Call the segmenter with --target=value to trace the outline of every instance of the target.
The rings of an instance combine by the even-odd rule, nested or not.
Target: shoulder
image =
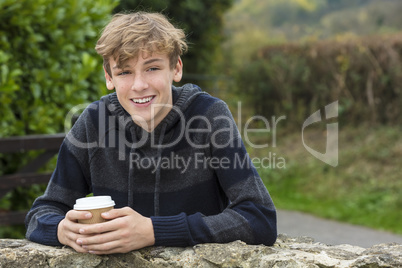
[[[73,135],[76,139],[83,140],[90,140],[95,139],[99,132],[100,128],[104,129],[108,129],[109,120],[107,120],[110,116],[111,113],[109,101],[109,95],[105,95],[101,99],[88,104],[88,103],[75,106],[69,113],[68,117],[72,118],[77,118],[73,124],[67,135],[70,139]]]
[[[228,106],[224,101],[205,92],[203,93],[205,94],[199,94],[194,100],[188,108],[188,112],[190,112],[192,116],[201,115],[210,117],[211,116],[231,114],[230,113]]]
[[[105,121],[106,118],[112,114],[113,114],[116,109],[115,105],[112,101],[115,97],[117,100],[116,93],[111,93],[113,94],[106,95],[102,97],[98,100],[91,103],[81,104],[76,106],[73,113],[73,117],[79,114],[78,118],[76,123],[83,125],[82,124],[86,125],[91,124],[98,125],[100,121]]]

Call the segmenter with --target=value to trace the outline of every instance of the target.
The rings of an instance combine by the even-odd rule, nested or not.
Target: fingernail
[[[79,239],[77,240],[77,244],[82,245],[82,241],[83,240]]]
[[[79,233],[81,234],[85,232],[85,230],[81,228],[80,230],[79,228]]]
[[[92,215],[90,213],[86,213],[88,214],[85,214],[86,219],[87,218],[91,218]]]
[[[109,215],[109,213],[108,212],[104,212],[103,214],[102,212],[102,216],[108,217]]]
[[[88,253],[92,254],[96,254],[96,252],[94,251],[88,251]]]

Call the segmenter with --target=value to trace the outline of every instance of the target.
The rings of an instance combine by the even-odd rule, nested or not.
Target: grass
[[[250,145],[248,149],[251,157],[266,157],[271,151],[271,156],[275,153],[276,160],[282,157],[286,163],[286,168],[271,167],[267,168],[259,168],[259,172],[272,197],[277,208],[307,212],[322,217],[392,232],[402,235],[402,169],[401,165],[402,153],[402,143],[401,128],[385,126],[373,128],[363,126],[356,128],[345,128],[339,130],[339,163],[337,167],[333,167],[322,162],[314,157],[304,148],[301,137],[301,131],[283,133],[276,137],[277,142],[276,147],[270,147],[262,149],[253,149]],[[325,126],[305,132],[305,143],[320,152],[325,152],[326,137]],[[257,134],[253,136],[255,143],[259,140],[261,144],[273,138]]]

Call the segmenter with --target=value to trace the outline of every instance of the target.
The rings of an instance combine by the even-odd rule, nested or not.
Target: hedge
[[[68,111],[75,105],[94,100],[106,92],[102,75],[101,60],[95,51],[94,47],[100,31],[110,17],[111,11],[117,3],[112,0],[93,1],[89,0],[40,0],[36,1],[26,0],[2,0],[0,5],[0,102],[2,106],[0,113],[0,137],[39,133],[43,134],[60,132],[64,131],[64,118]]]
[[[262,115],[269,118],[274,115],[287,115],[287,123],[295,123],[299,124],[315,111],[334,101],[339,101],[339,119],[342,124],[398,124],[402,123],[401,113],[402,109],[402,63],[401,59],[402,51],[402,34],[386,36],[377,36],[339,40],[331,40],[299,44],[288,44],[266,47],[258,51],[250,62],[239,71],[237,76],[239,88],[251,103],[255,113]]]

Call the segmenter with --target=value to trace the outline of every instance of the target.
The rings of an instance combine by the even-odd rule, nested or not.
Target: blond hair
[[[111,77],[111,72],[109,60],[111,56],[117,63],[119,67],[124,66],[125,62],[131,58],[137,58],[142,53],[152,54],[154,52],[160,53],[168,55],[171,70],[175,67],[179,56],[183,54],[187,49],[184,31],[173,26],[164,15],[157,13],[136,12],[128,14],[116,14],[105,28],[102,33],[95,47],[97,53],[103,57],[103,64],[107,72]]]

